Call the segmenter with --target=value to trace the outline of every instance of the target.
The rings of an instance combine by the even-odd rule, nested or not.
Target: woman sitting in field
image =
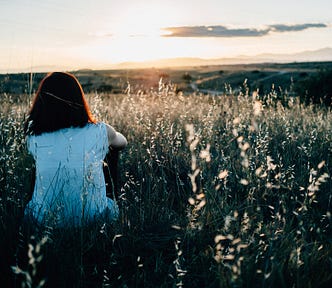
[[[36,167],[35,185],[32,197],[25,210],[25,217],[31,221],[35,221],[39,224],[61,227],[68,226],[80,226],[101,217],[107,217],[112,220],[117,219],[119,211],[116,202],[106,196],[106,188],[103,170],[103,160],[110,149],[121,149],[127,145],[127,139],[108,124],[96,121],[92,116],[80,84],[74,76],[68,73],[54,72],[46,76],[41,82],[34,100],[25,125],[25,130],[27,137],[27,146],[35,161]]]

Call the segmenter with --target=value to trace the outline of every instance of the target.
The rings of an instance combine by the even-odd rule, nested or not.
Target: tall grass
[[[48,229],[38,234],[26,231],[34,227],[22,227],[21,220],[24,207],[29,198],[32,159],[26,152],[22,130],[22,126],[30,100],[23,95],[17,99],[1,94],[0,157],[1,176],[0,221],[1,282],[8,286],[43,287],[328,287],[332,280],[331,227],[332,114],[330,110],[300,104],[296,99],[282,105],[272,93],[263,97],[249,91],[246,87],[235,95],[231,90],[220,96],[176,94],[174,87],[160,81],[158,90],[151,90],[148,94],[129,91],[124,95],[101,94],[88,95],[91,106],[99,119],[110,123],[127,137],[129,144],[120,156],[120,220],[116,223],[97,223],[92,227],[67,231],[60,231]]]

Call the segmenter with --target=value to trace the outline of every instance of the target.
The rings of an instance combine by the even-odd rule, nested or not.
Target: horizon
[[[145,61],[131,61],[115,63],[105,66],[84,67],[84,66],[76,68],[56,65],[42,65],[9,70],[0,69],[0,74],[33,73],[46,73],[54,71],[72,71],[93,70],[97,71],[108,70],[156,69],[176,69],[209,66],[231,66],[242,65],[279,64],[321,62],[332,62],[332,47],[327,47],[317,50],[302,51],[294,54],[276,54],[264,53],[251,56],[245,55],[240,55],[232,57],[216,58],[183,57],[157,59],[153,59]]]
[[[248,57],[255,58],[263,54],[280,55],[292,55],[332,48],[330,41],[332,37],[332,15],[328,12],[332,9],[332,4],[329,0],[302,1],[300,5],[286,0],[281,0],[276,4],[261,0],[247,2],[236,0],[231,2],[216,0],[203,1],[193,0],[174,1],[144,0],[137,3],[127,0],[121,2],[102,0],[75,0],[68,3],[63,0],[45,0],[39,3],[23,0],[0,0],[2,7],[0,14],[2,44],[0,48],[0,71],[6,73],[32,71],[40,67],[52,67],[63,70],[95,69],[109,69],[129,63],[145,65],[169,60],[189,58],[206,60]],[[313,56],[308,61],[319,61],[319,55]],[[332,53],[327,50],[330,54],[323,59],[332,60]],[[284,61],[277,57],[275,61]],[[293,61],[298,61],[295,56]]]

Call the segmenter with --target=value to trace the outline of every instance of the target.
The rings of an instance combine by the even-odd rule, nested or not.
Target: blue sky
[[[116,63],[130,61],[142,61],[156,59],[180,57],[195,57],[206,58],[231,57],[239,55],[254,55],[264,53],[291,53],[332,47],[332,0],[303,1],[287,0],[270,1],[266,0],[247,1],[199,0],[123,0],[119,1],[105,0],[0,0],[0,37],[1,41],[0,52],[0,71],[25,70],[40,66],[64,67],[69,69],[88,68],[106,68]]]

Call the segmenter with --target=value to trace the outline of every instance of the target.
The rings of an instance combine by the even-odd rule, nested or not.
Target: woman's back
[[[88,124],[84,127],[68,128],[58,130],[54,132],[28,136],[28,149],[33,156],[36,162],[36,180],[35,187],[32,199],[29,203],[26,211],[31,214],[39,222],[51,223],[58,226],[73,225],[80,225],[85,220],[90,221],[104,213],[109,208],[111,217],[116,218],[118,212],[116,204],[110,199],[106,197],[106,193],[105,182],[103,172],[103,160],[108,150],[108,139],[105,123],[98,123],[96,124]]]

